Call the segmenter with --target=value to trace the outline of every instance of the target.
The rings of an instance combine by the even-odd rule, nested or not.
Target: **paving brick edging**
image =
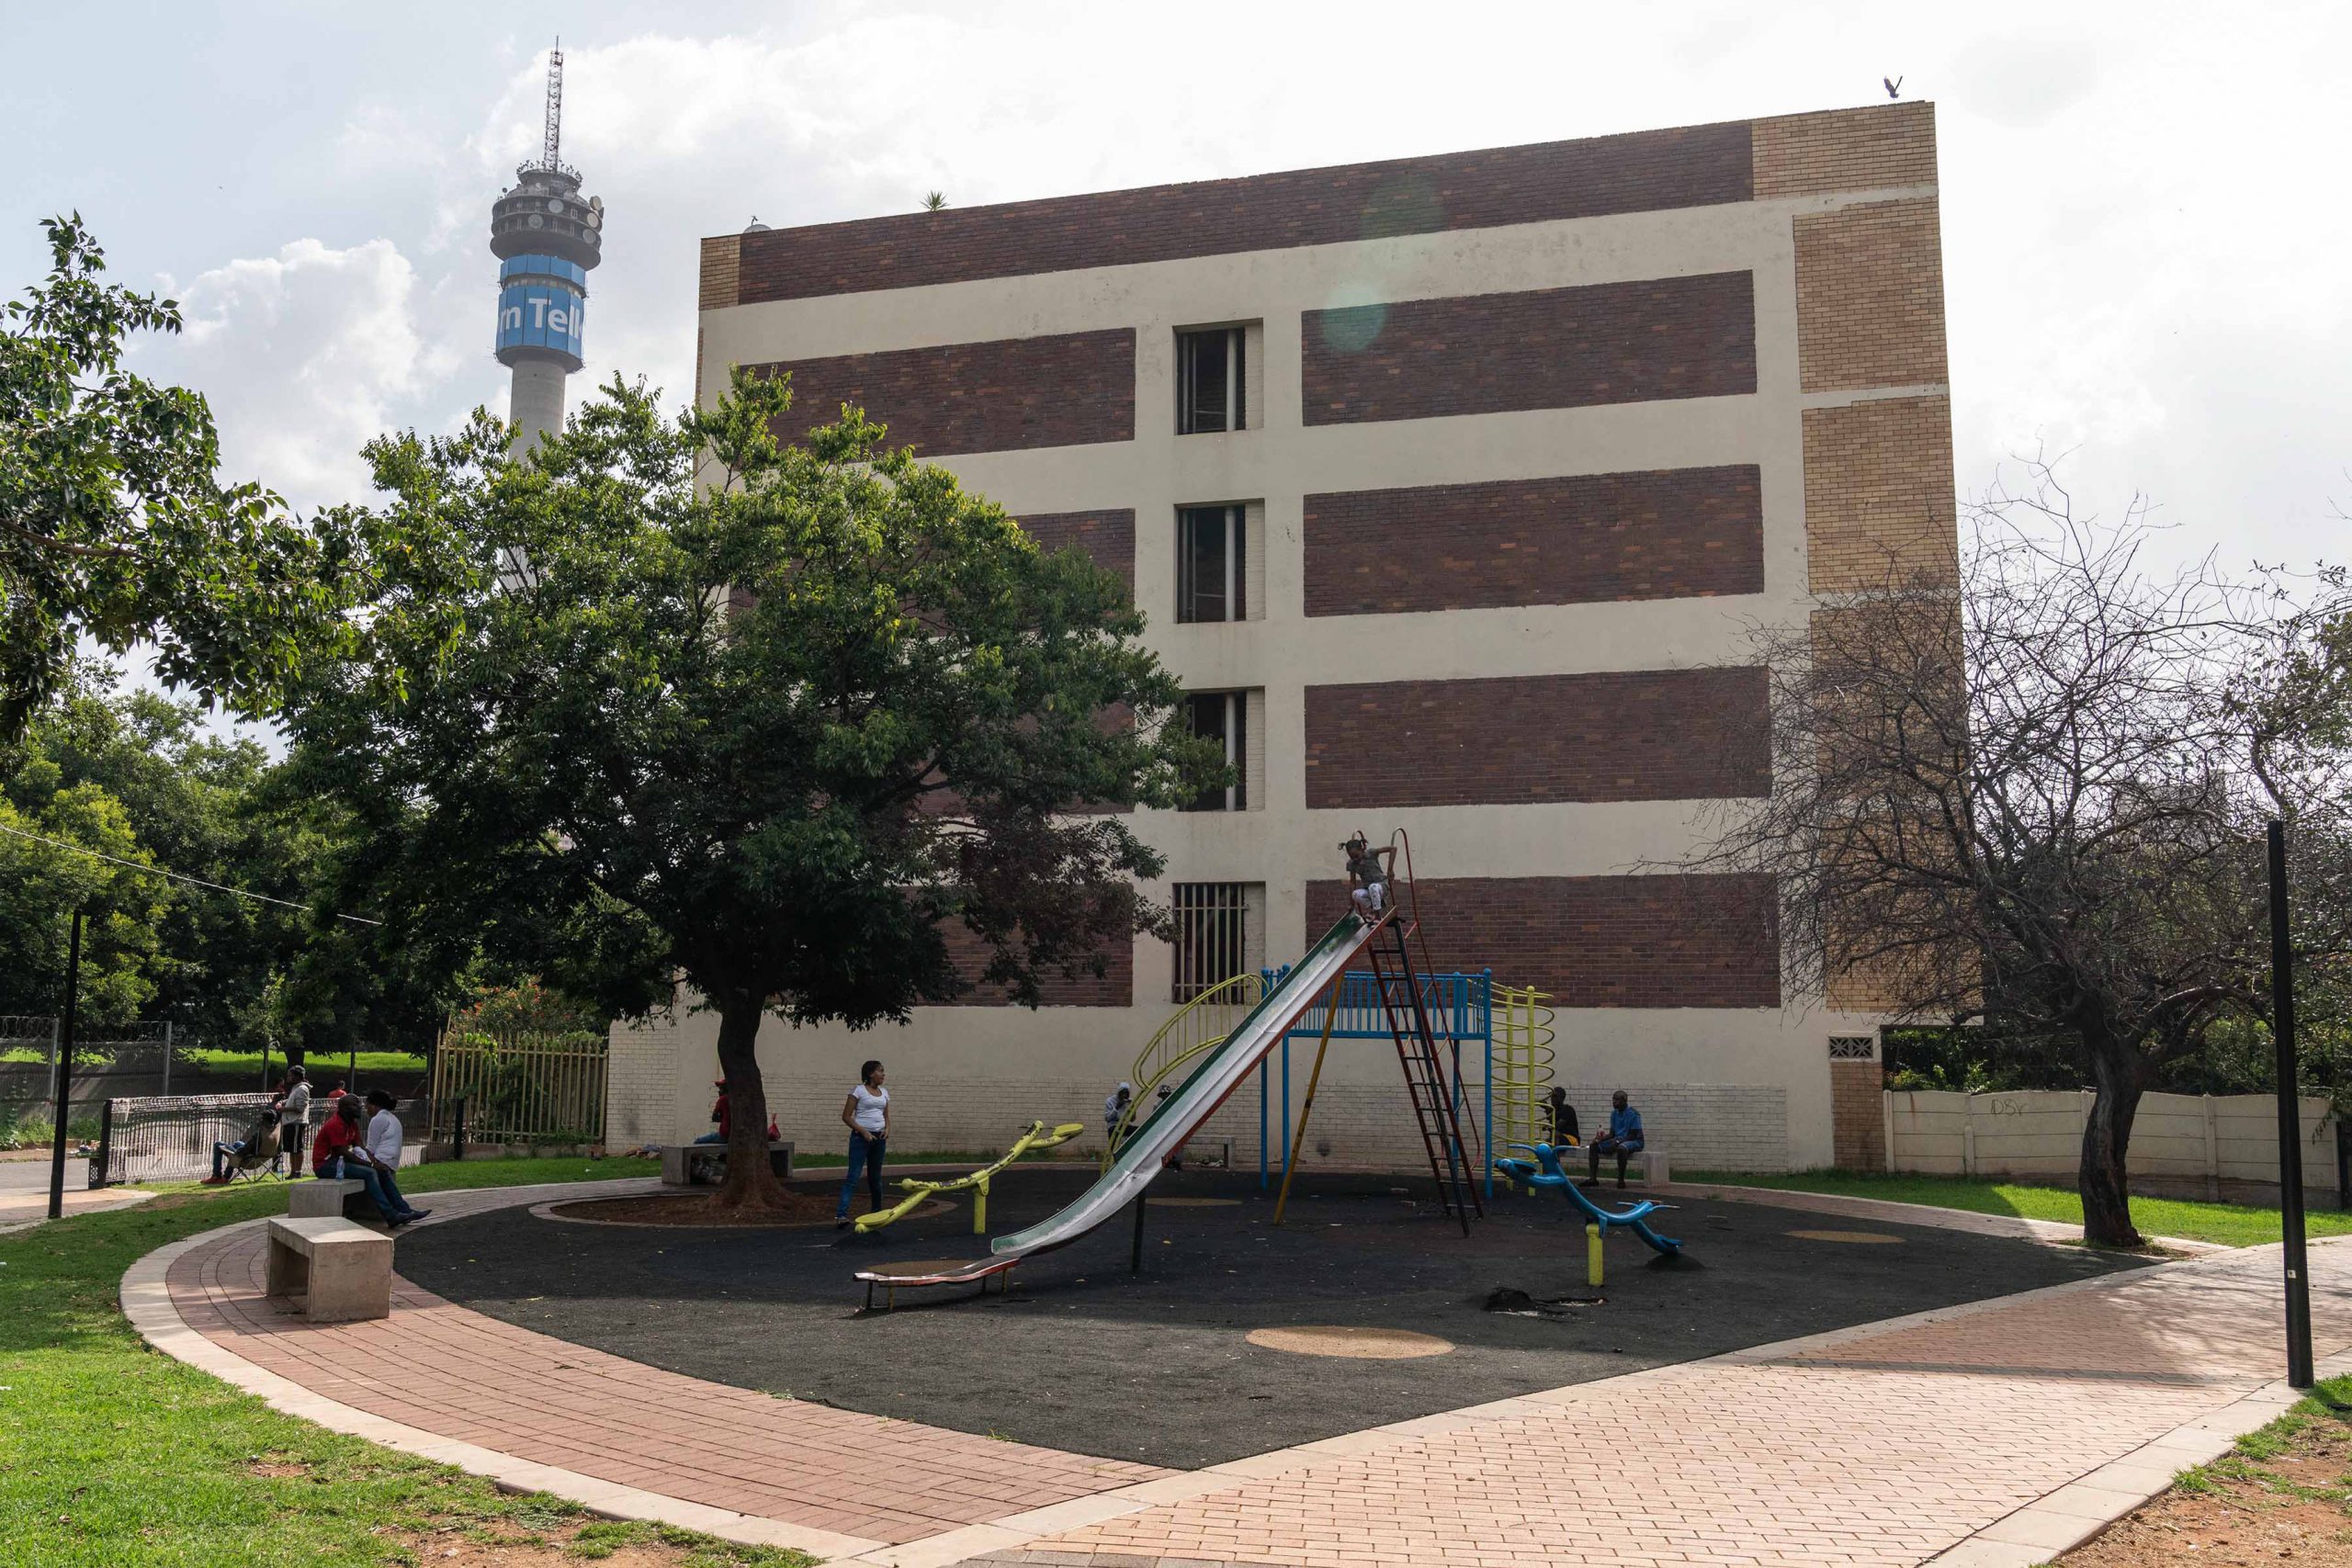
[[[2022,1303],[2098,1290],[2113,1282],[2115,1275],[2099,1275],[2014,1293],[1942,1307],[1388,1424],[1082,1497],[897,1546],[885,1546],[851,1560],[872,1568],[953,1568],[959,1563],[1069,1562],[1069,1553],[1022,1551],[1031,1542],[1166,1503],[1185,1502],[1238,1483],[1274,1477],[1337,1458],[1360,1457],[1400,1442],[1532,1416],[1555,1418],[1575,1405],[1637,1399],[1643,1390],[1688,1377],[1712,1365],[1781,1360],[1860,1338],[2013,1307]],[[2160,1450],[2186,1434],[2200,1434],[2245,1405],[2249,1418],[2201,1457],[2181,1457],[2143,1492],[2125,1499],[2103,1518],[2073,1517],[2084,1540],[2167,1485],[2177,1470],[2204,1461],[2293,1403],[2293,1395],[2277,1403],[2278,1385],[2267,1385],[2234,1404],[2151,1441],[2141,1452]],[[1981,1538],[2052,1506],[2079,1506],[2095,1476],[2138,1458],[2136,1454],[2086,1472],[1950,1549],[1976,1548]],[[1100,1561],[1125,1568],[1226,1568],[1221,1560],[1105,1553]],[[2048,1553],[1951,1558],[1948,1568],[2019,1568],[2047,1560]],[[1975,1220],[2007,1221],[1966,1211],[1929,1210],[1928,1213]],[[2201,1259],[2152,1265],[2150,1269],[2197,1269]],[[1817,1195],[1829,1202],[1863,1201],[1875,1209],[1910,1206]],[[2352,1370],[2352,1352],[2334,1359]],[[2237,1257],[2241,1249],[2212,1247],[2209,1250]],[[2020,1550],[1995,1541],[2004,1553]]]
[[[292,1414],[384,1446],[485,1476],[507,1491],[549,1493],[606,1517],[658,1521],[745,1544],[795,1548],[829,1560],[871,1551],[882,1543],[727,1510],[619,1484],[433,1434],[322,1396],[237,1356],[187,1325],[173,1302],[166,1282],[171,1264],[187,1251],[263,1225],[266,1220],[253,1220],[193,1235],[139,1258],[125,1274],[119,1292],[123,1314],[150,1346]],[[556,1195],[614,1196],[661,1189],[658,1181],[639,1178],[600,1182],[549,1184],[478,1190],[501,1200],[467,1205],[466,1214],[548,1200]],[[453,1213],[420,1222],[428,1224],[460,1216]]]
[[[1928,1561],[1927,1568],[2034,1568],[2092,1539],[2167,1488],[2182,1471],[2211,1461],[2230,1450],[2238,1438],[2258,1429],[2290,1408],[2302,1395],[2281,1382],[2267,1384],[2207,1416],[2183,1425],[2018,1509]],[[2318,1379],[2352,1374],[2352,1352],[2321,1359],[2314,1367]]]
[[[1030,1543],[1093,1523],[1417,1438],[1534,1416],[1557,1417],[1565,1407],[1634,1395],[1644,1386],[1690,1375],[1710,1364],[1779,1360],[1864,1337],[2012,1307],[2025,1301],[2100,1289],[2115,1277],[2100,1276],[1928,1311],[1403,1421],[1091,1495],[895,1545],[702,1505],[553,1467],[399,1423],[324,1397],[243,1359],[186,1325],[171,1298],[166,1280],[172,1262],[188,1251],[260,1227],[258,1219],[194,1235],[141,1258],[125,1273],[120,1292],[123,1312],[148,1344],[286,1410],[367,1439],[489,1477],[507,1490],[548,1491],[605,1517],[655,1520],[750,1544],[795,1547],[825,1558],[889,1568],[939,1568],[977,1559],[1018,1562]],[[2296,1394],[2272,1382],[2092,1470],[1984,1528],[1931,1560],[1939,1568],[2024,1568],[2086,1539],[2168,1485],[2178,1470],[2210,1460],[2292,1404]],[[1706,1189],[1719,1196],[1750,1192],[1759,1203],[1797,1196],[1819,1202],[1780,1206],[2018,1235],[2071,1230],[2044,1222],[1767,1189]],[[562,1197],[611,1196],[661,1189],[647,1178],[601,1182],[549,1184],[445,1194],[446,1212],[426,1224]],[[2322,1362],[2323,1376],[2352,1371],[2352,1352]],[[2196,1272],[2206,1258],[2154,1266]],[[2239,1249],[2208,1248],[2235,1258]]]

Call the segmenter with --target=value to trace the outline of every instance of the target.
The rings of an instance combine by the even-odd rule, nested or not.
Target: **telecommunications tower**
[[[549,58],[542,152],[537,161],[519,166],[516,185],[502,193],[492,208],[492,249],[501,261],[495,356],[513,372],[509,416],[519,449],[526,449],[550,430],[560,431],[565,414],[565,377],[582,367],[582,317],[586,276],[601,260],[602,199],[581,195],[581,173],[560,160],[563,58],[559,40]]]

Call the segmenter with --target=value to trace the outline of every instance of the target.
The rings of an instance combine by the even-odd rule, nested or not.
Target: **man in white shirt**
[[[375,1167],[378,1178],[398,1217],[392,1222],[395,1226],[415,1222],[432,1211],[411,1207],[396,1187],[396,1173],[400,1166],[405,1129],[394,1111],[395,1098],[385,1089],[371,1089],[365,1100],[373,1111],[365,1131],[364,1145],[369,1162]]]
[[[311,1091],[304,1069],[300,1066],[288,1067],[277,1104],[280,1126],[279,1150],[288,1160],[288,1179],[299,1179],[303,1174],[309,1152],[308,1129]],[[271,1168],[277,1168],[275,1158]]]

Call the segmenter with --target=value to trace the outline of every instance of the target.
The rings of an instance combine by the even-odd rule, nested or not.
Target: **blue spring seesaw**
[[[1515,1158],[1498,1158],[1493,1162],[1497,1170],[1532,1188],[1557,1188],[1604,1233],[1611,1227],[1627,1228],[1661,1257],[1679,1256],[1681,1242],[1657,1234],[1646,1223],[1647,1216],[1663,1206],[1651,1200],[1640,1200],[1621,1212],[1602,1208],[1585,1194],[1561,1168],[1558,1152],[1549,1145],[1511,1144],[1506,1146],[1535,1156],[1535,1163]]]

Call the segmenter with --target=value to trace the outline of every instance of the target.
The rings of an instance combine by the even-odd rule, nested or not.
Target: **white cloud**
[[[224,472],[232,479],[254,478],[278,491],[300,509],[365,497],[368,486],[359,450],[367,440],[420,416],[435,426],[462,361],[455,346],[447,292],[426,288],[395,243],[380,238],[339,249],[307,237],[285,244],[273,255],[235,259],[205,272],[176,290],[187,321],[183,335],[141,345],[141,369],[204,392],[221,433]]]

